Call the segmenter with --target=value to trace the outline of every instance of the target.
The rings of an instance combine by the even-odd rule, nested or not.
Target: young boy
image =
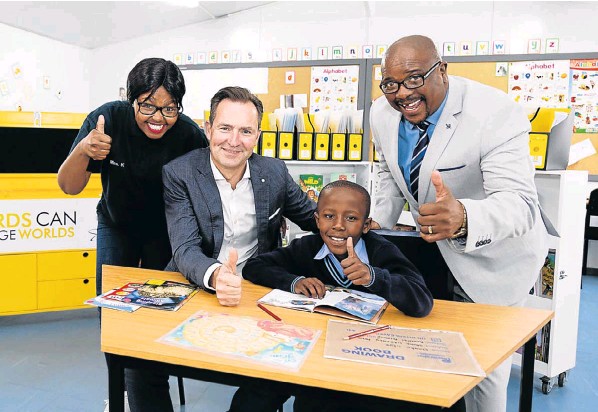
[[[432,296],[419,272],[405,257],[396,246],[379,235],[369,231],[371,219],[369,215],[371,200],[368,192],[361,186],[349,181],[335,181],[325,186],[321,192],[314,215],[320,234],[307,235],[291,242],[289,246],[251,258],[243,269],[243,277],[256,284],[302,294],[312,298],[322,298],[325,293],[325,284],[345,287],[375,294],[384,298],[391,304],[407,315],[417,317],[427,316],[434,305]]]
[[[369,215],[371,203],[370,195],[362,186],[349,181],[335,181],[325,186],[320,193],[316,210],[314,214],[320,234],[307,235],[291,242],[289,246],[251,258],[243,269],[243,277],[256,284],[302,294],[312,298],[322,298],[325,293],[325,284],[360,290],[382,296],[407,316],[422,317],[430,313],[433,305],[433,298],[422,277],[417,270],[405,257],[395,245],[374,232],[369,232],[371,219]],[[415,412],[439,411],[443,408],[340,392],[332,393],[315,388],[302,388],[295,391],[294,412],[335,412],[397,410]],[[446,411],[464,411],[464,402],[460,400]]]

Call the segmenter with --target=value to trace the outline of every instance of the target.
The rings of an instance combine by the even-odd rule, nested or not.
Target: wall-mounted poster
[[[568,108],[569,84],[569,60],[560,60],[558,61],[541,61],[513,62],[509,64],[508,94],[516,101],[528,107],[564,108]]]
[[[574,121],[574,130],[578,133],[598,133],[598,59],[584,59],[582,60],[570,60],[571,69],[570,76],[570,103],[575,116]]]
[[[357,104],[358,90],[359,68],[358,64],[349,66],[334,66],[312,67],[311,72],[310,101],[309,113],[315,113],[324,110],[357,110]]]

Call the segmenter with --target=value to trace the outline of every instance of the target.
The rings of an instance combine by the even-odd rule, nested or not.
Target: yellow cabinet
[[[37,308],[36,254],[18,254],[16,255],[4,255],[0,256],[0,313],[7,312],[15,312],[32,311]]]
[[[37,301],[39,310],[54,309],[73,309],[82,306],[84,301],[95,296],[95,274],[94,277],[79,279],[70,279],[50,281],[44,281],[38,282],[38,292]]]
[[[37,256],[37,277],[38,285],[37,302],[39,310],[50,309],[69,309],[82,306],[84,300],[95,296],[95,262],[96,252],[92,250],[83,250],[79,251],[67,251],[40,253]]]
[[[75,251],[42,252],[7,255],[0,255],[0,311],[0,315],[9,315],[57,310],[75,309],[86,307],[83,302],[88,299],[95,296],[95,270],[96,250],[79,250]]]
[[[93,250],[83,250],[81,251],[51,252],[38,254],[37,267],[37,277],[38,281],[43,281],[85,278],[95,277],[96,252]]]

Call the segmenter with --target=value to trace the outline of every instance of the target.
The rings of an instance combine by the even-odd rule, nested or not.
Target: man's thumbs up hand
[[[451,238],[460,228],[463,222],[463,205],[455,199],[450,190],[444,183],[441,174],[436,170],[432,172],[431,181],[434,186],[436,193],[436,201],[433,203],[427,203],[420,206],[419,211],[420,215],[417,221],[420,226],[420,231],[423,239],[431,243],[440,240]]]

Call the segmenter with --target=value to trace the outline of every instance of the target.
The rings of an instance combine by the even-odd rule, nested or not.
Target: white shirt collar
[[[211,154],[210,156],[210,164],[214,177],[216,181],[221,180],[226,180],[226,179],[219,170],[214,163]],[[249,159],[246,164],[245,170],[243,175],[241,179],[250,178],[250,174]]]
[[[363,238],[360,238],[357,244],[354,248],[356,254],[359,259],[364,263],[369,264],[369,261],[365,245]],[[318,260],[322,260],[328,255],[330,255],[336,259],[336,256],[334,256],[325,243],[324,243],[314,258],[314,259]]]

